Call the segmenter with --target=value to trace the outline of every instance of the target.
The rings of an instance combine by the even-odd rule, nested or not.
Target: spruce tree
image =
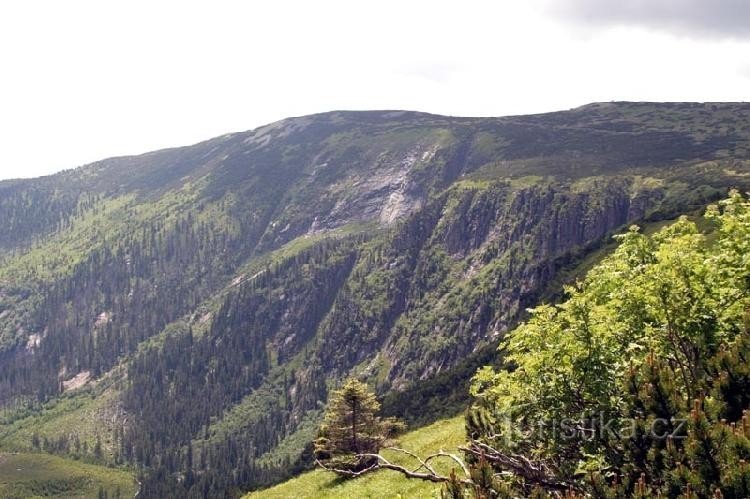
[[[396,431],[403,428],[403,424],[392,419],[382,420],[376,415],[380,408],[380,404],[373,393],[369,391],[367,385],[355,379],[348,379],[339,390],[332,393],[320,432],[320,436],[315,443],[315,456],[318,461],[336,468],[351,470],[359,470],[370,466],[378,460],[373,455],[378,453],[384,441]]]

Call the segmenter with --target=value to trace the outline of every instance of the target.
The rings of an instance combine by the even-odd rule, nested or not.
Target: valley
[[[405,418],[411,432],[402,438],[422,450],[460,443],[470,377],[483,365],[501,363],[494,349],[528,314],[527,309],[561,297],[563,288],[612,251],[612,236],[636,222],[650,233],[687,213],[694,218],[733,189],[750,189],[750,104],[646,103],[596,103],[562,112],[497,118],[458,118],[403,111],[335,112],[288,119],[250,131],[228,134],[195,145],[102,161],[41,179],[0,181],[0,453],[42,453],[49,462],[92,462],[122,481],[126,471],[142,483],[142,497],[238,496],[292,479],[267,498],[298,486],[313,495],[375,494],[380,473],[367,485],[330,485],[322,471],[312,471],[311,447],[330,392],[351,375],[367,381],[382,400],[385,415]],[[435,441],[420,431],[438,424]]]

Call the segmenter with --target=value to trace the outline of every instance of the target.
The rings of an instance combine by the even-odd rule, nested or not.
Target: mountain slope
[[[17,427],[38,427],[61,442],[79,438],[78,432],[37,424],[64,390],[106,401],[107,418],[86,418],[85,436],[111,442],[102,459],[133,464],[145,470],[144,494],[158,496],[252,488],[281,479],[305,462],[304,445],[311,437],[328,389],[349,373],[365,377],[386,397],[388,411],[425,422],[450,412],[435,402],[462,383],[474,362],[523,316],[524,311],[557,284],[562,272],[601,245],[613,231],[635,221],[657,221],[700,208],[732,188],[750,185],[750,104],[607,103],[541,115],[500,118],[454,118],[407,112],[337,112],[285,120],[253,131],[227,135],[192,146],[101,162],[38,180],[0,182],[0,398],[4,406],[0,445],[24,448]],[[425,395],[424,415],[408,409],[415,392]],[[83,414],[71,403],[58,417],[72,419]],[[66,453],[66,444],[47,447],[47,451]]]

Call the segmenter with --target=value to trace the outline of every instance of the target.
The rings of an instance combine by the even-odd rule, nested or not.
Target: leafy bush
[[[568,299],[559,306],[542,305],[533,310],[531,319],[509,335],[501,346],[508,363],[506,370],[481,369],[471,387],[476,400],[466,420],[472,441],[467,455],[472,459],[478,494],[536,494],[540,495],[581,494],[603,497],[701,496],[748,497],[750,489],[750,369],[750,203],[735,191],[729,198],[709,208],[705,216],[717,229],[709,236],[699,233],[694,223],[683,219],[650,237],[640,233],[636,226],[620,238],[620,247],[576,285],[567,289]]]

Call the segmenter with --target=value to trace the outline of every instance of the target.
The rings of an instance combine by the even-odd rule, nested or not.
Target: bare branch
[[[509,471],[531,483],[537,484],[546,487],[561,490],[578,490],[574,483],[567,481],[558,479],[552,469],[545,463],[541,461],[533,461],[522,455],[518,454],[509,454],[501,452],[486,444],[476,441],[472,441],[468,447],[461,447],[458,449],[484,459],[489,462],[501,468]]]
[[[330,471],[343,476],[347,476],[353,478],[358,477],[379,469],[379,463],[376,463],[369,467],[359,471],[355,471],[343,469],[329,467],[320,461],[316,459],[315,461],[318,466],[325,470]]]
[[[441,457],[445,457],[449,458],[455,462],[462,470],[464,474],[467,478],[470,478],[470,473],[463,461],[457,456],[453,454],[448,453],[441,450],[441,451],[426,458],[425,461],[428,462],[434,458]]]
[[[417,460],[421,465],[412,471],[417,472],[423,468],[429,472],[433,474],[437,475],[436,471],[429,465],[429,457],[424,460],[422,459],[414,453],[410,451],[396,447],[387,447],[386,449],[396,452],[400,452],[405,454]]]
[[[379,454],[357,454],[354,458],[373,458],[377,461],[372,465],[362,470],[356,471],[330,467],[316,459],[316,464],[322,468],[340,475],[355,478],[382,469],[387,469],[399,472],[408,478],[418,479],[428,481],[435,483],[443,483],[451,481],[451,477],[438,474],[429,464],[431,460],[441,456],[450,458],[458,463],[467,477],[466,479],[459,480],[459,482],[465,485],[474,485],[474,482],[468,478],[470,476],[466,467],[458,457],[441,451],[441,452],[431,455],[424,459],[420,458],[412,452],[397,448],[390,448],[390,450],[398,451],[415,458],[420,462],[420,466],[414,470],[410,470],[403,466],[391,462],[386,458]],[[423,467],[428,472],[419,472]]]
[[[417,460],[421,466],[412,471],[416,472],[423,468],[433,474],[437,474],[433,467],[429,465],[430,461],[441,457],[445,457],[450,459],[456,463],[459,466],[466,477],[470,477],[470,474],[464,462],[457,456],[446,452],[442,450],[428,456],[423,459],[414,453],[410,451],[396,447],[388,447],[385,449],[403,453]]]
[[[316,460],[317,465],[324,469],[342,476],[354,478],[382,469],[387,469],[399,472],[408,478],[418,479],[438,483],[445,483],[453,480],[453,478],[439,474],[430,463],[437,458],[446,457],[455,462],[461,469],[464,474],[465,478],[458,480],[462,484],[472,486],[476,485],[472,479],[468,468],[458,456],[442,451],[422,458],[410,451],[395,447],[390,447],[386,449],[398,452],[413,458],[419,463],[418,467],[412,470],[392,462],[382,455],[370,453],[359,454],[353,457],[357,459],[373,459],[374,463],[366,468],[356,471],[340,468],[332,467]],[[473,441],[466,447],[459,447],[459,450],[483,459],[500,469],[508,471],[532,484],[536,484],[550,489],[563,490],[579,490],[574,483],[559,479],[549,465],[542,461],[534,461],[520,454],[504,453],[482,442]]]

